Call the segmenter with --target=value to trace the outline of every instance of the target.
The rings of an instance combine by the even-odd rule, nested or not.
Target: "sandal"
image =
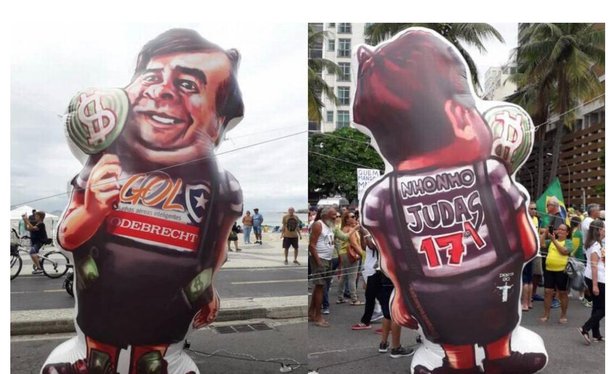
[[[559,321],[560,324],[567,324],[568,322],[567,318],[560,318]]]
[[[314,325],[318,327],[322,327],[326,328],[330,327],[329,321],[323,320],[321,321],[314,322]]]
[[[354,330],[364,330],[371,329],[371,326],[363,323],[358,323],[354,325],[352,325],[351,329]]]
[[[336,304],[341,304],[346,303],[346,301],[341,299],[340,299],[336,301]]]
[[[545,322],[544,323],[548,321],[549,317],[542,317],[539,319],[541,322]]]
[[[586,346],[591,344],[591,340],[589,336],[589,333],[584,331],[581,327],[577,328],[577,329],[582,336],[585,341]]]
[[[359,300],[355,300],[357,301],[352,301],[350,304],[353,306],[357,306],[364,305],[365,303]]]

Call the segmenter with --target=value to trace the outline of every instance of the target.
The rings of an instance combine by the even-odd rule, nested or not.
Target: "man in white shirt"
[[[334,249],[334,231],[333,233],[334,220],[337,214],[335,208],[331,207],[327,207],[322,210],[320,220],[316,221],[312,223],[308,249],[310,254],[309,259],[311,270],[311,275],[314,286],[308,312],[309,321],[313,322],[317,327],[329,327],[329,323],[321,316],[321,306],[326,277],[331,276],[331,265],[332,253]]]
[[[583,236],[583,241],[586,242],[588,234],[589,229],[589,225],[596,219],[600,217],[600,205],[598,204],[590,204],[587,209],[587,213],[588,215],[583,221],[581,225],[581,229]]]

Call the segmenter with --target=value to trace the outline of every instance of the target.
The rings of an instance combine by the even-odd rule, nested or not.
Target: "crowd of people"
[[[309,235],[309,268],[310,280],[313,285],[312,295],[308,311],[308,319],[315,326],[325,328],[330,327],[330,323],[323,316],[330,314],[330,297],[333,280],[338,279],[336,290],[336,304],[348,303],[352,306],[365,306],[360,321],[352,325],[352,330],[369,330],[373,320],[382,319],[381,336],[378,351],[382,353],[390,352],[390,357],[395,358],[410,356],[414,353],[413,349],[403,347],[400,342],[401,326],[391,319],[390,308],[390,299],[394,286],[388,277],[381,271],[379,251],[370,234],[360,225],[358,212],[344,208],[339,211],[334,207],[323,207],[310,216]],[[364,302],[358,295],[359,278],[364,284]]]
[[[228,251],[233,252],[232,243],[236,252],[240,252],[238,241],[238,234],[243,232],[243,239],[245,244],[257,244],[262,245],[263,226],[264,218],[257,208],[253,208],[254,214],[247,210],[241,221],[243,226],[238,225],[235,221],[228,238]],[[302,239],[301,230],[305,225],[297,215],[293,207],[289,207],[286,214],[282,217],[282,224],[278,229],[284,252],[284,264],[289,265],[288,258],[289,249],[292,247],[294,251],[294,258],[292,263],[296,265],[300,265],[298,258],[299,240]],[[253,231],[256,240],[251,242],[251,235]]]
[[[352,330],[370,330],[372,321],[382,319],[381,338],[378,352],[391,352],[392,357],[410,356],[414,351],[400,346],[400,326],[393,321],[390,312],[390,298],[393,288],[392,282],[380,268],[379,252],[372,237],[359,223],[359,211],[335,207],[325,207],[309,213],[309,276],[313,288],[308,313],[309,322],[318,327],[330,327],[330,323],[323,316],[330,314],[332,295],[336,295],[336,304],[348,303],[353,306],[365,305],[361,319],[352,326]],[[543,301],[541,323],[547,323],[552,317],[551,309],[559,309],[559,324],[568,323],[568,309],[570,298],[577,299],[586,306],[592,308],[590,318],[578,329],[586,344],[604,341],[600,328],[600,321],[605,315],[604,285],[605,281],[605,231],[603,212],[598,204],[591,204],[584,214],[570,207],[567,219],[559,216],[559,200],[552,198],[547,202],[546,213],[538,212],[535,203],[530,204],[529,213],[539,235],[540,248],[539,255],[524,266],[522,279],[523,287],[521,307],[524,313],[533,310],[533,301]],[[585,286],[577,289],[565,270],[570,257],[583,263]],[[541,217],[547,213],[549,225],[540,228]],[[538,287],[543,287],[542,297],[538,293]],[[359,296],[360,289],[364,289],[364,297]],[[388,344],[390,333],[392,338]]]
[[[560,204],[556,198],[552,198],[547,201],[546,213],[537,212],[534,202],[529,205],[529,213],[540,236],[540,255],[524,267],[523,276],[522,310],[527,311],[533,308],[532,301],[537,300],[536,285],[544,284],[543,313],[539,320],[546,324],[552,317],[551,309],[560,309],[558,322],[565,325],[568,321],[568,309],[572,295],[586,306],[592,308],[591,316],[578,330],[587,344],[604,341],[598,324],[605,314],[604,290],[605,278],[605,221],[599,204],[590,204],[585,215],[570,207],[567,220],[559,215]],[[583,264],[585,285],[581,286],[571,278],[566,270],[571,258]],[[539,227],[544,214],[548,214],[548,227]]]

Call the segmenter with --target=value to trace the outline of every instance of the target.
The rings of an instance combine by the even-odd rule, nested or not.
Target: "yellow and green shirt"
[[[548,254],[546,260],[546,270],[551,271],[563,271],[565,268],[568,262],[569,255],[564,255],[558,250],[553,242],[547,239]],[[571,239],[567,239],[563,241],[557,240],[557,242],[569,252],[571,252],[573,247]]]

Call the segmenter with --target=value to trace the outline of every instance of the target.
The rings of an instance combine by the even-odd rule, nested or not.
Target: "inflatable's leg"
[[[49,356],[43,366],[41,373],[46,374],[56,373],[63,374],[74,374],[87,373],[88,371],[85,360],[86,354],[84,347],[84,343],[80,342],[85,338],[81,335],[70,339],[61,344],[54,349]]]
[[[547,362],[547,356],[544,352],[544,346],[540,347],[536,345],[537,341],[542,339],[535,335],[538,339],[533,338],[527,339],[525,352],[512,351],[511,346],[511,341],[515,342],[514,336],[512,340],[510,334],[494,342],[489,344],[484,347],[486,357],[483,361],[483,365],[486,373],[498,374],[505,373],[519,373],[526,374],[535,373],[543,369]],[[530,331],[519,326],[517,331],[522,335]],[[541,350],[541,352],[528,352],[528,350]],[[516,339],[518,341],[524,339]]]
[[[167,351],[167,345],[159,345],[157,346],[138,346],[132,347],[130,363],[130,374],[168,374],[168,364],[164,357]]]
[[[422,365],[416,365],[413,369],[414,374],[448,374],[452,373],[457,374],[478,374],[482,372],[476,364],[474,346],[470,345],[461,345],[457,346],[453,345],[442,345],[445,355],[445,356],[442,360],[442,366],[431,369]]]

